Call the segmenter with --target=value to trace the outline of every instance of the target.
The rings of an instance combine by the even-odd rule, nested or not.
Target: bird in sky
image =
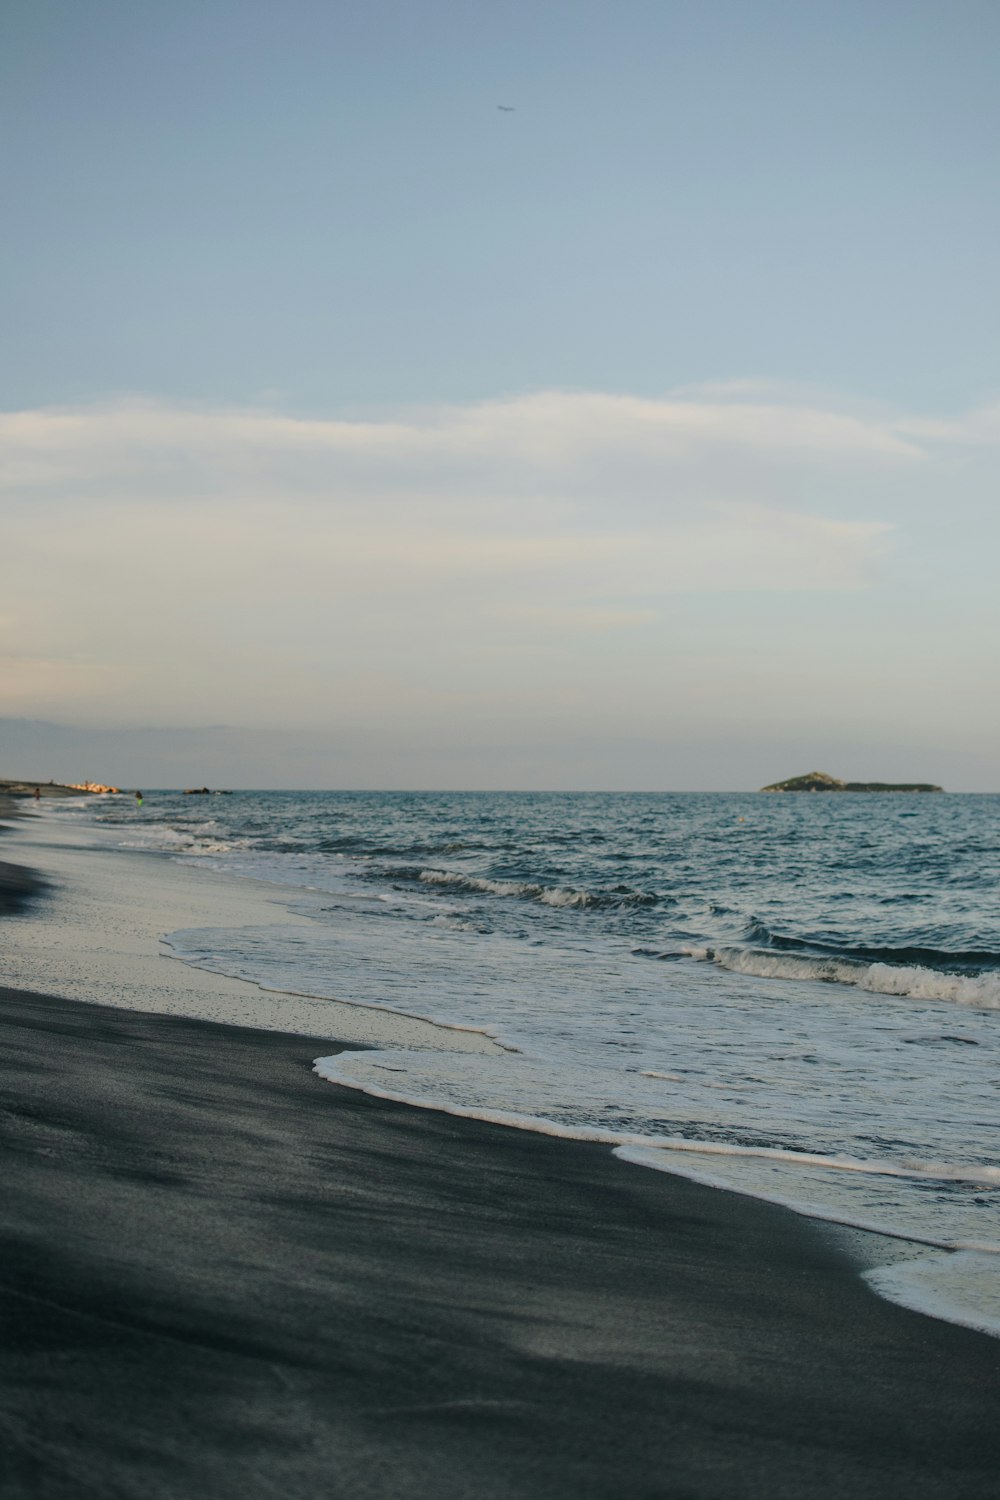
[[[497,108],[501,111],[506,112],[515,112],[515,107],[498,104]]]

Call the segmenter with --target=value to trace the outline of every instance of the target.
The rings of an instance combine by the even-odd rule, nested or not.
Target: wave
[[[639,891],[625,885],[597,891],[543,885],[535,882],[497,879],[429,868],[403,867],[378,870],[373,878],[414,881],[424,885],[438,886],[472,894],[484,894],[535,901],[547,906],[565,908],[591,908],[604,909],[620,907],[652,906],[661,903],[664,898],[654,893]]]
[[[587,891],[556,887],[547,887],[528,882],[496,880],[485,877],[476,877],[447,872],[425,869],[420,872],[419,879],[424,884],[448,887],[469,892],[491,894],[503,897],[516,897],[536,900],[546,905],[561,907],[582,907],[596,904],[594,896]]]
[[[857,961],[734,947],[710,948],[692,946],[680,949],[681,955],[701,961],[711,961],[726,970],[762,978],[797,980],[841,984],[884,995],[946,1001],[983,1009],[1000,1009],[1000,971],[972,975],[946,972],[917,965],[896,965],[883,962],[867,963]],[[676,954],[658,954],[657,957],[672,957]]]
[[[915,944],[893,945],[874,945],[834,944],[827,941],[801,938],[775,931],[759,918],[750,918],[744,932],[751,943],[805,956],[870,964],[886,964],[904,967],[916,967],[973,973],[1000,968],[1000,952],[993,949],[953,949]]]
[[[322,839],[313,844],[292,847],[307,847],[309,852],[330,853],[359,853],[370,858],[417,858],[429,856],[453,855],[478,846],[459,841],[427,843],[416,842],[395,846],[382,843],[366,835],[344,835],[333,838]]]
[[[249,847],[249,840],[236,838],[232,839],[214,838],[165,826],[161,826],[137,832],[133,837],[119,840],[119,847],[129,849],[189,856],[210,856],[241,851]]]

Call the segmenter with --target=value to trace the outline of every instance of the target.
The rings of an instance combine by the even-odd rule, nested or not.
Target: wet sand
[[[3,1184],[0,1377],[0,1496],[41,1500],[98,1497],[255,1500],[261,1496],[476,1500],[804,1497],[991,1497],[1000,1471],[1000,1341],[889,1305],[867,1290],[819,1227],[766,1204],[624,1164],[599,1145],[561,1141],[383,1102],[322,1082],[310,1069],[331,1041],[0,991]]]
[[[0,861],[0,914],[21,910],[34,897],[44,889],[44,883],[31,869],[4,861]]]
[[[22,909],[30,900],[44,889],[44,882],[29,868],[0,859],[0,915]],[[19,810],[14,799],[6,795],[4,789],[5,783],[0,782],[0,836],[7,829],[10,820],[19,816]]]

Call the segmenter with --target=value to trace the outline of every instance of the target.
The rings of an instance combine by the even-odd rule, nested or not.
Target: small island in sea
[[[863,792],[886,793],[941,793],[944,789],[939,785],[924,783],[846,782],[822,771],[815,771],[762,787],[762,792]]]

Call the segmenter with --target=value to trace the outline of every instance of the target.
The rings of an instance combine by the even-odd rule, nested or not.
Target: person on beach
[[[41,798],[40,788],[36,786],[34,793],[34,799],[37,803]]]
[[[141,807],[143,804],[143,795],[140,790],[136,790],[135,794],[135,798],[137,807]]]

